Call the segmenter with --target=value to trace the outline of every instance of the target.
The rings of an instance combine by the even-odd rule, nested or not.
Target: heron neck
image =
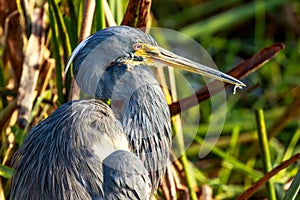
[[[145,112],[148,107],[152,106],[153,102],[151,101],[157,101],[157,97],[160,101],[165,102],[165,99],[161,89],[157,81],[154,76],[153,72],[146,66],[138,65],[140,66],[127,66],[126,71],[122,70],[122,72],[117,72],[117,77],[114,81],[113,87],[110,87],[110,90],[105,92],[109,94],[111,101],[111,107],[114,112],[121,122],[129,116],[132,116],[131,110],[137,107],[139,112]],[[165,104],[160,104],[157,106],[165,106]],[[155,95],[155,100],[150,96]]]
[[[152,72],[147,70],[134,70],[127,73],[128,77],[124,78],[125,81],[119,80],[112,95],[111,108],[122,123],[124,132],[126,133],[130,145],[134,151],[135,154],[141,159],[149,173],[153,185],[153,190],[158,186],[158,182],[164,171],[169,160],[169,151],[171,144],[171,139],[172,135],[170,121],[170,114],[168,106],[162,91]]]

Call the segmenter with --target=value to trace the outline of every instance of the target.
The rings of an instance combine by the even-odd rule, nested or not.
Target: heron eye
[[[143,45],[140,43],[135,43],[133,46],[134,51],[135,50],[138,50],[143,49]]]

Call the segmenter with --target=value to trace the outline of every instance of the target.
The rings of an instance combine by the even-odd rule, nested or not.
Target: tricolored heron
[[[148,67],[152,66],[165,65],[176,67],[233,84],[239,87],[245,86],[242,82],[223,73],[174,54],[158,46],[154,39],[149,35],[137,29],[125,26],[115,26],[100,31],[92,35],[79,44],[73,52],[67,67],[73,62],[73,73],[80,88],[96,99],[69,102],[61,106],[51,115],[35,127],[31,129],[23,144],[15,154],[13,162],[15,169],[12,185],[11,199],[137,199],[149,199],[157,187],[160,179],[166,168],[168,162],[172,136],[170,121],[170,113],[162,91],[154,75]],[[111,99],[110,107],[106,106],[101,100]],[[131,170],[131,175],[126,174]]]

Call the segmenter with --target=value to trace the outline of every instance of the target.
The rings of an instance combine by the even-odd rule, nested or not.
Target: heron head
[[[67,65],[67,70],[73,60],[73,72],[77,82],[81,89],[88,93],[89,95],[99,97],[99,93],[103,94],[103,91],[99,91],[99,84],[105,84],[100,80],[103,80],[103,76],[109,67],[114,66],[123,66],[111,78],[113,80],[124,73],[127,70],[124,64],[128,66],[169,66],[178,68],[205,76],[217,79],[221,81],[236,85],[238,87],[242,87],[246,85],[238,80],[226,74],[178,55],[158,46],[155,40],[149,35],[135,28],[124,26],[114,26],[102,30],[88,37],[76,47]],[[106,79],[106,81],[111,79]]]

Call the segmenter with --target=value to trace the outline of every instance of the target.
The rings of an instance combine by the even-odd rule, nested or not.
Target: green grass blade
[[[12,178],[13,172],[14,170],[12,168],[5,166],[1,164],[0,165],[0,176],[8,179],[11,178]]]
[[[249,19],[255,15],[255,13],[265,12],[275,8],[277,6],[278,6],[282,5],[286,3],[286,0],[269,0],[264,4],[267,6],[263,7],[257,7],[256,11],[255,9],[255,2],[248,3],[236,8],[234,8],[226,12],[222,12],[222,13],[211,17],[205,20],[202,20],[193,24],[187,26],[181,29],[180,32],[194,38],[197,37],[201,36],[208,35],[215,33],[218,31],[223,30],[239,23]]]
[[[37,117],[38,112],[43,100],[47,98],[48,99],[50,99],[51,93],[52,95],[51,90],[46,90],[38,96],[31,113],[30,114],[27,125],[26,126],[24,129],[19,129],[18,127],[15,136],[16,134],[16,139],[17,143],[21,145],[30,128],[30,125],[33,120],[36,115]]]
[[[118,25],[121,24],[123,17],[124,13],[123,12],[124,8],[123,7],[123,1],[121,0],[119,0],[117,4],[115,6],[115,11],[116,9],[115,15],[115,19]]]
[[[266,5],[264,0],[255,0],[255,32],[254,30],[255,37],[254,35],[254,40],[256,44],[255,46],[258,48],[259,48],[261,43],[264,39],[265,27],[266,26],[265,21],[265,9]],[[257,48],[256,51],[258,50]]]
[[[108,1],[111,12],[115,19],[116,19],[116,8],[115,10],[116,6],[116,1],[118,0],[110,0]]]
[[[259,145],[260,143],[260,148],[262,152],[261,156],[262,156],[264,172],[266,173],[272,170],[272,164],[269,146],[267,135],[266,126],[264,118],[263,110],[255,110],[256,121],[257,125],[258,135]],[[274,184],[272,180],[269,180],[266,185],[268,195],[268,199],[272,200],[276,200],[276,194]]]
[[[233,129],[232,134],[230,141],[230,145],[227,151],[227,153],[229,156],[233,156],[237,157],[238,152],[237,152],[239,148],[238,147],[239,128],[239,127],[237,126]],[[220,183],[223,185],[225,185],[228,183],[232,170],[231,164],[228,164],[228,163],[225,159],[222,164],[222,168],[219,174]],[[218,191],[218,194],[222,193],[222,187],[220,187]]]
[[[299,169],[296,175],[287,192],[286,193],[286,194],[283,200],[295,200],[299,194],[300,188],[300,171]]]
[[[234,169],[252,177],[255,180],[261,178],[262,174],[259,172],[246,165],[235,158],[229,155],[220,149],[218,147],[214,146],[211,151],[211,152],[219,157],[224,160],[225,160],[231,164]],[[202,141],[204,140],[198,136],[196,136],[195,139],[195,141],[202,145],[204,145],[204,148],[207,144],[209,146],[210,144],[206,142]]]
[[[300,129],[298,129],[293,135],[289,143],[286,151],[283,157],[283,160],[287,160],[288,158],[292,157],[293,153],[294,152],[296,147],[297,147],[297,143],[299,142],[300,138]]]
[[[231,5],[233,5],[241,1],[239,0],[230,0],[226,1],[220,0],[216,0],[212,1],[208,1],[194,5],[182,11],[164,18],[160,19],[157,20],[159,20],[159,24],[166,25],[171,21],[172,21],[172,27],[177,29],[180,25],[192,20],[208,14],[214,12],[214,11],[226,6],[227,7]]]
[[[53,10],[51,4],[49,7],[49,13],[51,29],[53,30],[48,34],[52,34],[51,40],[54,48],[53,54],[56,62],[55,73],[56,71],[56,81],[58,96],[58,104],[63,104],[64,102],[63,84],[62,77],[62,65],[60,57],[59,39],[58,34],[57,26],[55,22],[56,20],[54,15],[53,14]]]
[[[96,31],[103,29],[106,27],[105,16],[104,2],[103,1],[105,0],[98,0],[100,1],[96,1],[96,8],[95,13],[96,17],[95,19]]]
[[[71,55],[72,52],[70,39],[68,34],[67,27],[64,20],[63,15],[60,11],[58,4],[55,0],[48,0],[50,6],[52,11],[54,12],[54,14],[56,21],[58,30],[60,37],[60,41],[62,41],[62,43],[64,62],[68,62],[67,61]],[[64,96],[64,102],[67,102],[71,84],[70,72],[68,72],[66,80],[65,89],[66,87],[66,92]],[[64,67],[62,67],[61,65],[60,70],[63,70],[59,73],[63,73]]]
[[[187,187],[188,187],[190,196],[192,200],[197,200],[197,196],[195,191],[194,190],[193,186],[194,180],[192,174],[191,166],[189,165],[185,150],[184,137],[183,138],[182,125],[180,115],[176,115],[171,118],[171,120],[173,132],[176,136],[174,142],[178,149],[180,157],[180,159],[182,163],[185,175]],[[169,73],[169,80],[172,90],[176,93],[176,89],[175,78],[174,69],[170,68],[168,69]],[[171,96],[172,100],[173,101],[177,101],[177,94],[174,94]]]
[[[74,4],[75,2],[72,0],[68,0],[68,4],[70,12],[70,19],[68,23],[69,23],[68,25],[66,21],[67,30],[69,31],[70,40],[71,44],[71,48],[73,49],[77,46],[78,40],[78,31],[77,33],[78,27],[78,20],[77,18],[75,9]]]
[[[58,4],[53,0],[48,0],[50,1],[49,5],[50,4],[55,15],[56,19],[56,21],[59,33],[60,33],[61,40],[63,45],[62,46],[64,50],[64,58],[66,62],[72,53],[70,40],[69,37],[65,22],[63,18],[63,14],[60,11]]]

